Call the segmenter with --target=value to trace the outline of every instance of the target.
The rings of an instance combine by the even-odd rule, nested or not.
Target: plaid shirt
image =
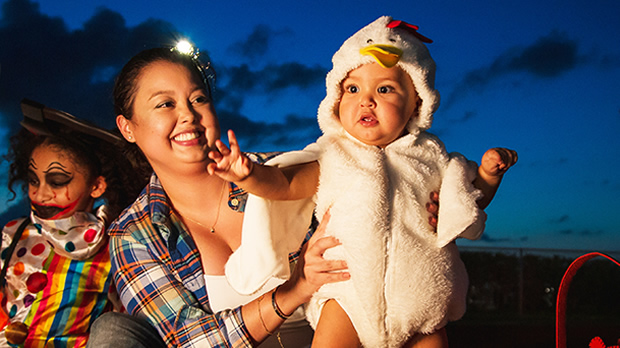
[[[199,252],[193,240],[177,214],[171,208],[170,204],[157,176],[153,174],[150,182],[135,203],[126,210],[109,228],[112,270],[121,299],[130,314],[145,317],[159,332],[169,347],[252,347],[252,339],[243,321],[240,307],[215,313],[210,309]],[[233,209],[242,212],[245,206],[246,194],[232,183],[229,195],[229,206]],[[249,156],[252,160],[263,162],[274,154],[264,154],[257,157]],[[297,259],[298,253],[289,255],[292,262]],[[306,241],[311,236],[309,231]]]

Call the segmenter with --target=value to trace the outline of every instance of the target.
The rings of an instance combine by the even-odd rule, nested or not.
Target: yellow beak
[[[365,55],[369,55],[373,57],[381,66],[386,68],[390,68],[397,64],[403,52],[402,50],[396,47],[387,45],[372,45],[360,49],[360,54]]]

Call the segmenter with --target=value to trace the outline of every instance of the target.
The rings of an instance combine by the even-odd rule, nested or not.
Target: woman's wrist
[[[282,310],[278,304],[277,296],[278,290],[279,290],[281,286],[280,285],[276,287],[272,293],[271,300],[273,309],[278,317],[279,317],[284,320],[288,319],[292,314],[294,310],[290,312],[286,312],[282,311]]]
[[[283,319],[287,318],[301,305],[308,301],[310,297],[306,298],[300,295],[296,286],[289,281],[287,281],[274,289],[271,295],[271,299],[273,310],[279,317]]]

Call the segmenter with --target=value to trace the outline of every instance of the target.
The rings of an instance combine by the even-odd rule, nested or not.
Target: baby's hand
[[[506,173],[507,170],[517,162],[518,156],[516,151],[504,148],[493,148],[486,151],[482,158],[480,168],[484,174],[492,177],[496,177],[501,176]]]
[[[214,161],[208,164],[206,169],[210,175],[215,174],[225,180],[235,182],[239,182],[245,179],[251,174],[253,167],[253,162],[241,152],[235,135],[233,131],[229,129],[228,134],[230,149],[220,140],[216,140],[216,146],[219,151],[210,151],[208,157]]]

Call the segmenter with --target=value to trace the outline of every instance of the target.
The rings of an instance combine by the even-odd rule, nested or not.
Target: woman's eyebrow
[[[71,175],[71,172],[65,169],[65,165],[64,167],[60,162],[51,162],[47,169],[43,171],[44,174],[48,174],[51,170],[59,170],[64,173],[68,175]]]
[[[161,95],[168,95],[173,94],[173,91],[171,90],[161,90],[154,92],[148,99],[149,101]]]

